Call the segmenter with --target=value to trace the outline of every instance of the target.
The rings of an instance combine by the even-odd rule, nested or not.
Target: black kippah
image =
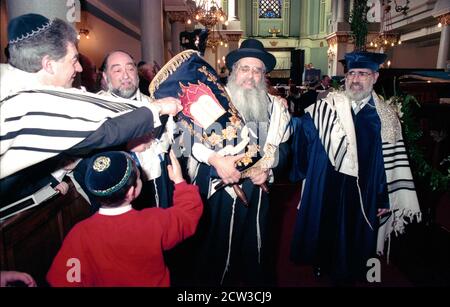
[[[8,43],[13,44],[25,40],[34,36],[50,27],[52,21],[45,17],[41,15],[35,14],[25,14],[27,15],[22,15],[15,18],[10,21],[8,27]]]

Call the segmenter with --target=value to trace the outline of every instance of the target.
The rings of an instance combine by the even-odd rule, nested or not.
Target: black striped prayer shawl
[[[407,224],[415,219],[419,222],[421,218],[421,214],[410,168],[407,154],[402,136],[401,125],[396,112],[373,92],[372,95],[381,123],[382,150],[390,205],[390,209],[393,213],[385,224],[378,229],[377,251],[380,255],[384,253],[385,241],[389,239],[392,233],[398,234],[403,233]],[[337,171],[351,176],[358,177],[358,162],[355,130],[351,113],[351,103],[343,92],[330,92],[328,96],[307,108],[313,120],[321,141],[327,153],[329,160]]]
[[[0,179],[8,176],[20,170],[55,156],[81,142],[100,127],[107,119],[121,115],[137,108],[139,106],[122,99],[107,98],[75,89],[59,89],[55,90],[44,89],[40,90],[25,90],[5,98],[1,101],[0,108],[1,129],[0,138]]]

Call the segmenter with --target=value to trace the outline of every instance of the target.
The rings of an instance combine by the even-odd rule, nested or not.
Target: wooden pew
[[[60,247],[65,236],[74,224],[91,215],[90,206],[78,193],[71,182],[69,184],[70,188],[66,195],[59,195],[43,203],[38,206],[22,212],[2,222],[0,226],[0,234],[1,238],[0,247],[0,258],[1,270],[13,270],[26,272],[33,276],[39,286],[47,286],[45,276],[51,264],[53,259]]]

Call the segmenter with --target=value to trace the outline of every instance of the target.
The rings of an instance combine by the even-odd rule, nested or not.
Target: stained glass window
[[[281,18],[282,6],[282,1],[280,0],[259,0],[259,18]]]

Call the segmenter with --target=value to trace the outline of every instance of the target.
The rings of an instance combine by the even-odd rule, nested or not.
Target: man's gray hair
[[[39,72],[42,68],[42,59],[47,55],[53,60],[57,61],[67,55],[67,44],[72,42],[75,46],[78,42],[77,33],[71,25],[60,19],[55,18],[49,28],[34,36],[9,45],[9,50],[10,56],[9,63],[13,66],[21,70],[32,73]]]

